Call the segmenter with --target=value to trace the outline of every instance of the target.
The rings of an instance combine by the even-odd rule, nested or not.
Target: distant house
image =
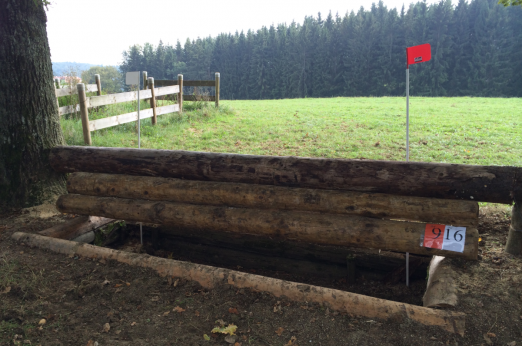
[[[53,79],[55,80],[59,80],[61,85],[65,84],[69,84],[74,78],[75,82],[76,83],[81,83],[82,81],[83,80],[79,77],[63,76],[54,76]]]

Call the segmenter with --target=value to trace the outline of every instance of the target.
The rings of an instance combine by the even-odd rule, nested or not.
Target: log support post
[[[509,231],[508,238],[506,244],[505,252],[517,256],[522,255],[522,201],[516,201],[512,208],[512,212],[511,223]]]
[[[92,145],[91,137],[90,133],[88,113],[88,107],[86,97],[85,85],[82,83],[78,83],[77,86],[81,116],[82,124],[84,139],[85,144]]]
[[[215,105],[217,109],[219,107],[220,89],[220,74],[221,73],[217,72],[215,74]]]
[[[97,96],[101,96],[101,83],[100,76],[99,74],[95,74],[95,80],[97,87]]]
[[[178,81],[179,91],[178,95],[179,113],[181,114],[183,110],[183,76],[182,74],[178,74]]]
[[[151,119],[152,125],[156,125],[157,121],[156,104],[155,96],[154,83],[154,79],[153,77],[149,77],[147,83],[147,87],[151,90],[151,94],[150,105],[153,111],[153,116]]]
[[[143,79],[143,86],[142,90],[146,90],[147,88],[147,81],[148,83],[147,75],[147,71],[143,71],[142,73]]]

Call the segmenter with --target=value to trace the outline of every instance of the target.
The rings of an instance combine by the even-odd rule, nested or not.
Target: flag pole
[[[406,101],[407,103],[406,108],[407,112],[406,127],[406,161],[409,162],[409,65],[407,61],[406,78]],[[406,252],[406,284],[408,288],[409,286],[409,252]]]

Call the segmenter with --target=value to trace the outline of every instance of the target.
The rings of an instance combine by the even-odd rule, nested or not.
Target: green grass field
[[[159,116],[157,126],[151,126],[150,118],[142,121],[142,148],[173,149],[251,154],[340,158],[360,158],[384,160],[405,160],[405,98],[395,97],[378,98],[341,98],[246,101],[222,101],[219,111],[214,110],[213,103],[201,109],[193,109],[190,102],[185,102],[185,111],[182,116],[175,114]],[[410,98],[410,161],[461,163],[487,165],[511,165],[522,166],[522,99],[512,98]],[[135,122],[91,133],[94,146],[123,147],[137,147],[137,131]],[[84,145],[80,120],[63,119],[62,125],[68,145]],[[124,113],[123,109],[128,106],[122,105],[122,111],[92,112],[92,118]]]

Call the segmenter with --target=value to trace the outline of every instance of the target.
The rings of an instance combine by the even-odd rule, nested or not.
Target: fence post
[[[154,85],[154,79],[153,77],[149,77],[148,80],[147,85],[150,90],[151,90],[151,94],[150,105],[153,111],[152,124],[152,125],[156,125],[157,121],[156,106],[155,94]]]
[[[146,90],[147,88],[147,71],[143,71],[142,73],[143,79],[143,90]]]
[[[221,73],[217,72],[215,74],[215,105],[217,109],[219,107],[220,89],[220,74]]]
[[[522,254],[522,201],[516,201],[512,208],[512,212],[511,223],[507,240],[505,250],[505,252],[517,256]]]
[[[60,116],[60,112],[59,108],[60,108],[59,104],[59,100],[57,95],[56,97],[56,89],[60,89],[59,79],[55,79],[54,82],[56,88],[55,91],[56,102],[59,116]]]
[[[77,86],[78,95],[81,114],[82,125],[85,145],[92,145],[91,137],[90,133],[89,124],[88,111],[88,107],[86,102],[86,98],[85,85],[82,83],[78,83]]]
[[[179,92],[178,96],[179,112],[181,114],[183,110],[183,76],[182,74],[178,74],[178,80]]]
[[[95,81],[97,86],[97,96],[101,96],[101,83],[100,76],[99,74],[95,74],[94,77],[95,77]]]

